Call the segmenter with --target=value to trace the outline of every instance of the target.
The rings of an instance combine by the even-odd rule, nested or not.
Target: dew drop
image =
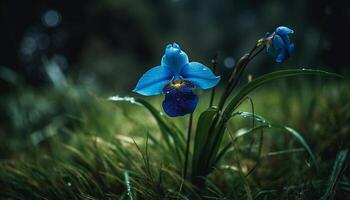
[[[228,57],[224,59],[224,66],[229,69],[233,68],[235,64],[235,60],[231,57]]]
[[[61,14],[58,11],[54,10],[48,10],[47,13],[46,11],[42,17],[42,21],[45,26],[50,27],[54,27],[58,26],[61,22],[62,16],[61,18]]]

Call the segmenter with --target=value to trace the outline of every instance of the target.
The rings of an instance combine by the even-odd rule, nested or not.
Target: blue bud
[[[272,34],[266,33],[265,36],[267,51],[270,55],[274,56],[277,63],[280,63],[289,58],[294,50],[294,44],[290,42],[290,40],[289,35],[294,33],[295,32],[291,29],[287,27],[283,26],[280,26],[276,28],[276,29]]]

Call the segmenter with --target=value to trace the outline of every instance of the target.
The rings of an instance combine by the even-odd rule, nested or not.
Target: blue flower
[[[186,53],[180,49],[179,45],[175,43],[166,46],[165,53],[161,60],[161,65],[152,68],[143,74],[133,91],[142,95],[148,96],[153,95],[164,94],[165,98],[162,105],[165,112],[171,117],[180,116],[193,112],[198,102],[198,96],[192,92],[195,89],[208,89],[217,85],[220,80],[220,76],[215,76],[209,68],[198,62],[190,62]]]
[[[289,35],[294,33],[295,32],[291,29],[287,27],[283,26],[276,27],[276,31],[271,34],[267,33],[265,35],[266,44],[268,53],[275,57],[275,62],[280,63],[289,58],[294,49],[294,44],[290,42]]]

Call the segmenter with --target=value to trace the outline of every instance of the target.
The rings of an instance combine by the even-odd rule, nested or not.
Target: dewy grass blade
[[[129,176],[127,169],[126,171],[125,169],[124,174],[125,183],[127,191],[127,195],[128,195],[130,200],[133,200],[132,190]]]

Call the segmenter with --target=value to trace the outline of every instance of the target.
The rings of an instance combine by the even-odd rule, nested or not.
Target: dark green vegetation
[[[161,98],[147,99],[152,104],[143,106],[127,102],[113,102],[106,100],[109,95],[93,94],[70,84],[53,88],[33,89],[23,84],[14,74],[7,72],[6,78],[9,86],[14,91],[12,95],[2,97],[1,103],[7,107],[6,117],[9,122],[1,131],[0,197],[7,199],[197,199],[201,198],[220,199],[347,199],[350,193],[349,171],[347,167],[349,162],[350,126],[349,79],[332,79],[321,77],[307,78],[308,82],[303,78],[290,78],[264,86],[249,95],[251,102],[247,99],[236,111],[242,111],[229,121],[223,140],[222,147],[229,142],[233,142],[208,178],[203,178],[205,185],[199,189],[181,178],[182,166],[181,148],[171,148],[174,140],[164,140],[164,131],[178,132],[186,130],[188,117],[178,118],[172,120],[178,128],[172,127],[170,131],[159,121],[169,124],[168,118],[158,115],[152,106],[159,111]],[[207,109],[209,102],[209,92],[201,95],[201,102],[193,116],[197,122],[199,111]],[[184,140],[185,135],[173,135],[180,140]],[[279,125],[290,127],[298,132],[280,127]],[[197,167],[203,164],[199,161]]]

